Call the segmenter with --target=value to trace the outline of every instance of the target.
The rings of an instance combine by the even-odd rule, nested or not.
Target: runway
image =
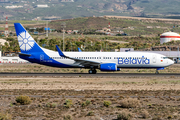
[[[95,74],[81,73],[0,73],[0,77],[123,77],[121,76],[126,77],[169,77],[173,76],[176,77],[180,77],[180,73],[162,73],[158,74],[152,73],[99,73]]]

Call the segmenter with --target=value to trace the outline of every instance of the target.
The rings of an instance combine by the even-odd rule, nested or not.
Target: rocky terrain
[[[4,19],[7,15],[9,19],[18,20],[33,20],[31,19],[37,20],[42,19],[46,20],[50,19],[54,20],[55,19],[64,19],[81,17],[98,16],[109,15],[130,16],[154,17],[159,17],[174,18],[178,19],[179,17],[179,1],[175,0],[170,1],[166,0],[145,0],[147,1],[141,0],[93,0],[89,1],[85,0],[73,0],[69,2],[68,2],[61,0],[44,0],[38,1],[34,0],[28,1],[20,1],[12,0],[10,1],[6,0],[2,0],[0,3],[1,3],[0,10],[1,19]],[[44,5],[47,7],[38,7],[38,5]]]

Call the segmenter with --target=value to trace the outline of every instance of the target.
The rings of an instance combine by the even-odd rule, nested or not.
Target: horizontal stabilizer
[[[17,54],[25,56],[31,56],[31,54],[19,53]]]

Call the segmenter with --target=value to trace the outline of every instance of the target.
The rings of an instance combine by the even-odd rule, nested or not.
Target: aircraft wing
[[[89,60],[79,59],[67,56],[63,54],[63,53],[57,45],[56,46],[56,47],[60,56],[63,57],[74,60],[75,62],[76,60],[75,64],[77,65],[88,66],[97,66],[101,63],[99,62],[91,61]]]

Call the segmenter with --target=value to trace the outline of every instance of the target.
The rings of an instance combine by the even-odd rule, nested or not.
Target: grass
[[[34,64],[3,64],[0,66],[1,72],[11,72],[16,73],[18,71],[20,73],[32,72],[33,73],[74,73],[74,71],[77,73],[81,73],[82,70],[84,74],[85,73],[88,73],[88,69],[70,68],[68,68],[68,71],[66,68],[62,68],[50,67],[42,65]],[[122,69],[122,70],[115,73],[155,73],[155,69],[140,69],[138,72],[137,69]],[[180,70],[179,65],[180,64],[176,64],[164,69],[165,70],[159,71],[161,73],[159,74],[164,73],[176,73]],[[131,82],[128,82],[124,81],[124,84],[136,84],[139,83],[135,81]],[[106,72],[102,72],[99,70],[96,71],[99,73],[108,73]],[[118,81],[117,80],[117,84],[121,84],[123,83]],[[113,80],[112,82],[108,83],[116,84]],[[82,77],[82,75],[79,75],[79,77]],[[172,76],[171,76],[172,78],[174,77]]]

